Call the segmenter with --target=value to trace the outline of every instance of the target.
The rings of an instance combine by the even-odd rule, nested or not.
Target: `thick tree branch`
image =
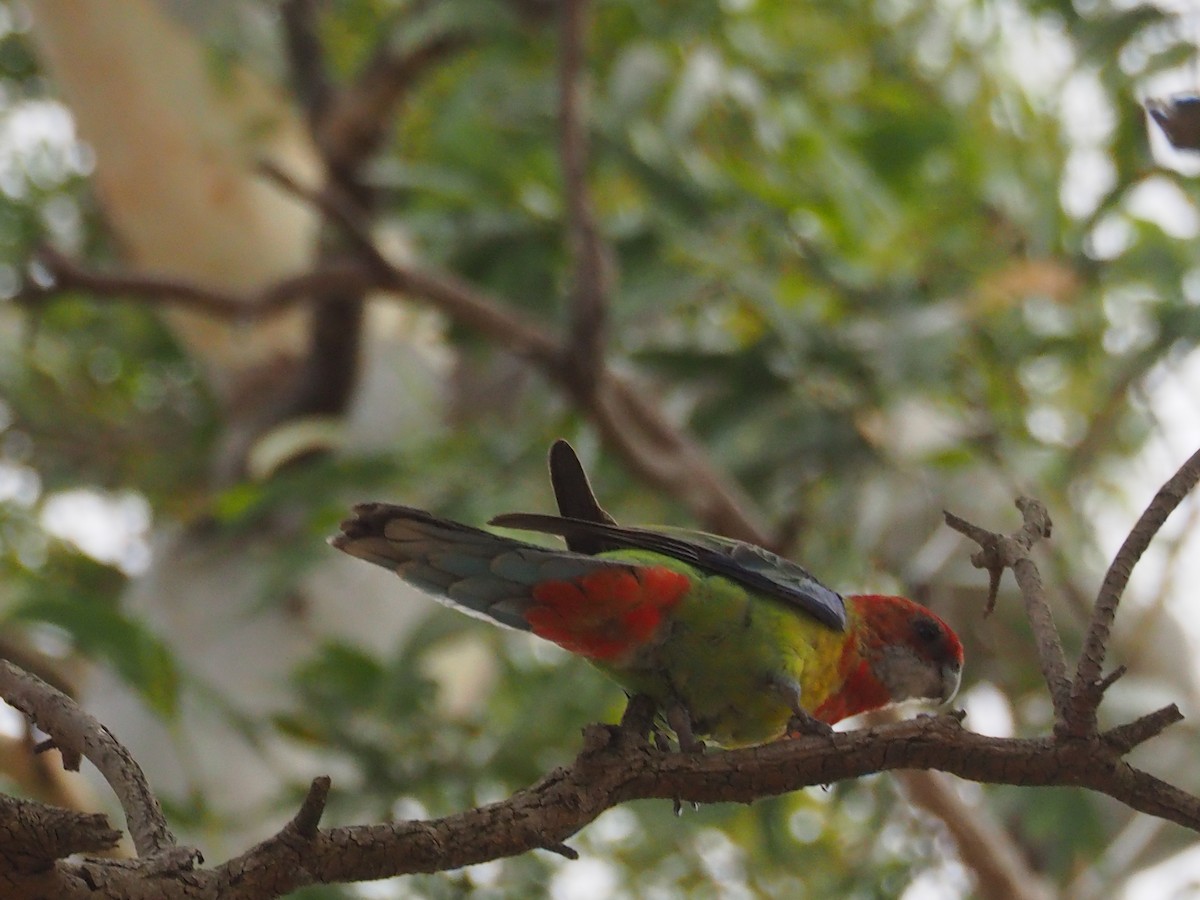
[[[77,853],[100,853],[113,849],[120,839],[121,833],[111,828],[106,817],[99,814],[87,814],[45,805],[36,802],[0,795],[0,887],[22,875],[29,875],[46,869],[55,861]]]
[[[743,802],[882,771],[930,767],[978,781],[1026,785],[1077,785],[1108,794],[1138,809],[1200,831],[1200,800],[1122,762],[1113,746],[1126,743],[1130,735],[1116,730],[1086,739],[1007,739],[987,737],[963,730],[956,716],[925,716],[893,724],[819,737],[781,741],[745,750],[700,754],[657,751],[635,732],[616,726],[592,726],[585,732],[584,749],[570,766],[552,772],[535,785],[500,802],[440,819],[325,829],[315,827],[329,783],[319,778],[296,816],[280,833],[223,865],[179,874],[170,881],[157,872],[153,880],[158,894],[147,893],[145,864],[81,865],[91,884],[101,884],[110,897],[193,897],[254,900],[281,896],[305,884],[366,880],[411,873],[442,871],[540,848],[562,853],[563,842],[611,806],[635,799],[652,798],[702,803]],[[94,895],[77,890],[79,870],[65,863],[58,867],[65,899]]]

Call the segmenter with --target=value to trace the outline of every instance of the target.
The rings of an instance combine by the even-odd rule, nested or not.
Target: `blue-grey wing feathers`
[[[845,603],[841,595],[822,584],[800,565],[758,546],[701,532],[624,527],[606,523],[540,514],[515,513],[494,517],[489,524],[558,535],[577,545],[581,542],[599,544],[609,549],[623,548],[652,550],[691,564],[702,570],[728,578],[750,589],[799,609],[836,630],[844,630],[846,623]]]

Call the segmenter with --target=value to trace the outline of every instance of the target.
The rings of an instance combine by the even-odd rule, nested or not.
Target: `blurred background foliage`
[[[1200,336],[1196,182],[1152,158],[1140,98],[1195,57],[1196,19],[1145,4],[1027,0],[606,2],[596,3],[589,56],[592,194],[620,273],[612,302],[611,353],[749,494],[795,555],[834,586],[911,591],[953,622],[967,640],[967,723],[1002,733],[1038,733],[1050,719],[1025,624],[1010,594],[990,621],[979,618],[985,577],[968,567],[966,546],[939,525],[943,506],[999,529],[1015,526],[1011,497],[1026,489],[1047,502],[1058,526],[1045,570],[1069,644],[1075,640],[1113,539],[1098,526],[1149,498],[1130,461],[1169,430],[1152,401],[1157,386],[1180,375]],[[584,723],[618,716],[622,695],[576,659],[439,609],[375,648],[320,634],[287,679],[286,701],[250,712],[199,679],[178,656],[188,637],[145,622],[123,597],[152,564],[157,533],[196,530],[259,587],[253,610],[288,608],[303,574],[327,559],[323,541],[353,499],[392,499],[478,524],[500,511],[549,509],[543,452],[557,435],[580,445],[604,504],[621,520],[696,525],[679,499],[647,490],[553,385],[471,331],[440,322],[427,339],[450,363],[436,402],[415,401],[424,429],[398,452],[349,452],[289,467],[266,480],[218,484],[209,476],[224,413],[201,370],[151,306],[75,293],[0,309],[0,652],[81,688],[96,667],[114,673],[185,744],[180,698],[189,692],[226,713],[251,742],[284,741],[335,777],[329,822],[440,815],[501,798],[573,756]],[[451,270],[542,322],[565,325],[570,268],[557,149],[554,2],[339,0],[325,4],[321,34],[333,71],[350,78],[383,36],[398,44],[441,29],[469,29],[471,44],[419,80],[365,176],[379,191],[378,228],[425,263]],[[302,897],[955,897],[973,889],[940,823],[912,809],[883,776],[738,808],[708,807],[673,819],[669,803],[637,803],[611,811],[573,840],[581,862],[540,854],[385,885],[307,889]],[[118,265],[125,255],[90,184],[98,163],[32,45],[29,7],[0,3],[0,291],[12,298],[47,275],[29,260],[45,241],[93,265]],[[1036,870],[1069,897],[1108,896],[1187,844],[1189,836],[1078,792],[964,787],[965,796],[1000,819]],[[1191,638],[1172,616],[1167,565],[1124,614],[1126,681],[1106,708],[1112,715],[1196,697]],[[278,85],[287,83],[276,4],[247,0],[188,15],[217,80],[241,66]],[[218,856],[232,815],[195,790],[166,795],[172,822]],[[1200,787],[1193,731],[1186,725],[1154,745],[1183,787]],[[298,777],[239,828],[268,828],[290,815],[307,782]],[[282,516],[288,535],[244,554],[245,541]],[[1183,455],[1152,469],[1150,484],[1167,478]]]

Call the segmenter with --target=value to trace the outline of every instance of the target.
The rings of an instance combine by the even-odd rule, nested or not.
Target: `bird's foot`
[[[834,732],[832,726],[814,717],[802,709],[795,709],[787,724],[786,733],[789,738],[795,738],[807,736],[831,736]]]
[[[802,690],[798,681],[790,677],[778,676],[772,680],[771,684],[784,698],[793,713],[786,726],[786,736],[790,738],[815,735],[820,736],[827,736],[833,733],[832,726],[812,716],[801,704]]]
[[[694,734],[690,715],[687,708],[676,702],[666,709],[666,717],[668,725],[675,733],[680,751],[684,753],[703,753],[705,746],[704,742],[697,738]]]
[[[706,745],[694,735],[690,712],[680,703],[674,703],[666,709],[665,715],[669,726],[675,732],[680,751],[684,753],[692,753],[703,754]],[[683,802],[677,797],[673,802],[673,811],[676,816],[681,816],[684,808]],[[699,804],[692,801],[691,805],[694,811],[699,809]],[[662,744],[667,744],[664,737]]]

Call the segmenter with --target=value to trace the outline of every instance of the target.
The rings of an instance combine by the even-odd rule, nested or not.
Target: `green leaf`
[[[178,710],[180,678],[172,653],[163,642],[144,625],[85,597],[41,597],[20,602],[9,614],[9,621],[49,623],[65,631],[84,654],[106,660],[143,699],[150,708],[167,719],[174,718]]]

